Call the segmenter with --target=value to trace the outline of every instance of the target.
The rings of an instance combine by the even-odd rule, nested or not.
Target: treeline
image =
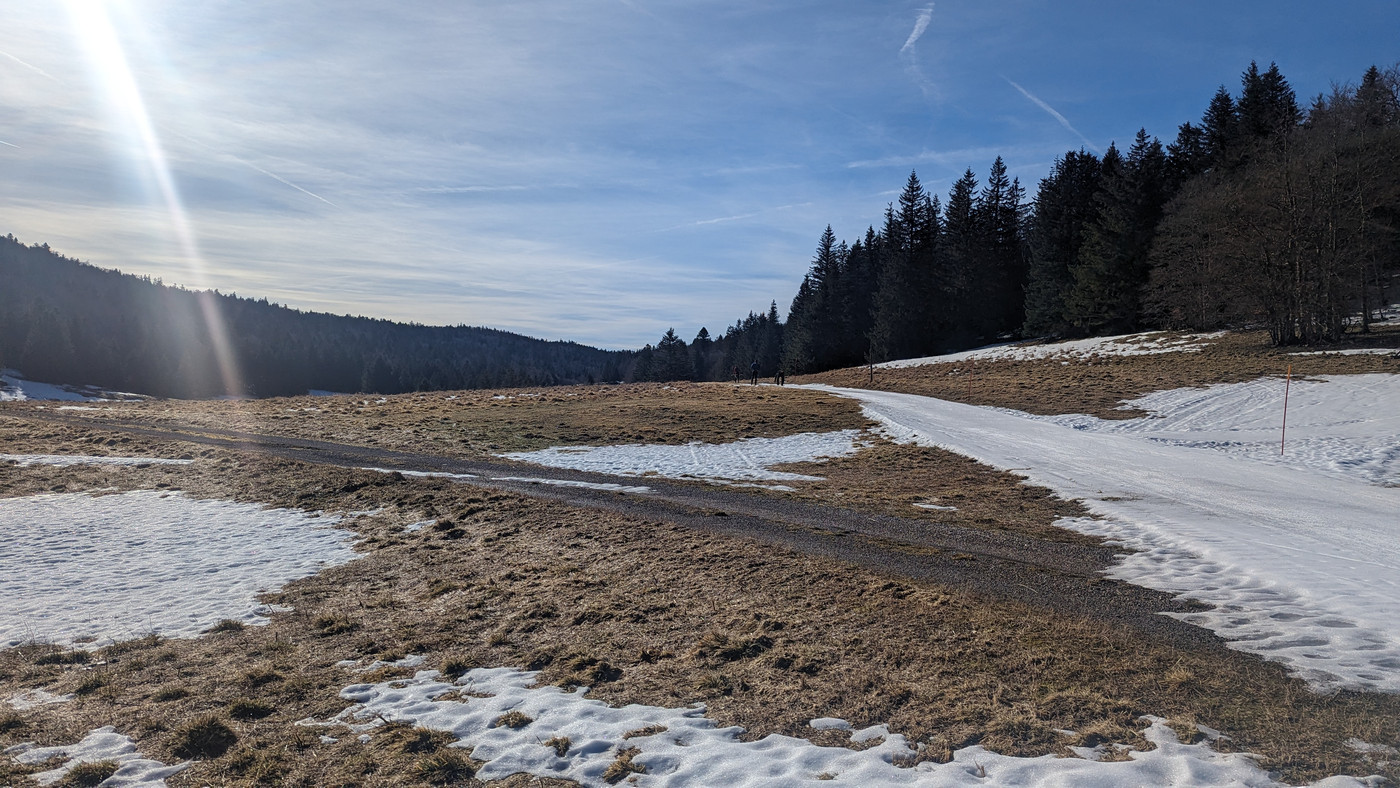
[[[1368,69],[1358,85],[1339,86],[1315,99],[1305,113],[1276,64],[1262,71],[1253,62],[1244,73],[1238,98],[1221,86],[1197,123],[1184,123],[1167,146],[1141,129],[1126,153],[1112,144],[1101,156],[1081,149],[1058,158],[1031,202],[998,156],[982,185],[970,169],[954,183],[945,201],[926,192],[912,172],[897,202],[886,207],[883,223],[852,243],[838,240],[828,226],[789,310],[788,323],[740,324],[729,331],[722,365],[701,365],[700,337],[690,347],[691,366],[679,362],[684,342],[642,350],[669,359],[646,370],[656,378],[724,379],[734,359],[744,371],[756,359],[763,374],[800,373],[957,350],[1005,337],[1106,335],[1155,328],[1211,329],[1263,324],[1275,344],[1324,343],[1340,340],[1350,315],[1360,313],[1360,330],[1368,330],[1373,311],[1389,302],[1388,284],[1400,268],[1400,69]],[[750,329],[779,342],[777,354],[757,354]]]
[[[105,270],[56,254],[45,245],[28,247],[9,235],[0,241],[0,366],[18,369],[32,380],[92,385],[160,396],[197,398],[227,394],[270,396],[304,394],[309,390],[387,393],[427,390],[527,386],[618,381],[629,373],[635,353],[602,350],[566,342],[551,342],[486,328],[427,326],[295,310],[259,300],[167,286],[146,278]]]

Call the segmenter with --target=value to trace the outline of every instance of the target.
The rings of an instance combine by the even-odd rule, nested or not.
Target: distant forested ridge
[[[59,255],[45,246],[28,246],[9,236],[0,239],[0,366],[21,370],[30,380],[90,385],[151,395],[194,398],[230,394],[268,396],[305,394],[309,390],[392,393],[408,391],[588,383],[619,380],[629,373],[635,353],[606,351],[573,343],[545,341],[487,328],[427,326],[295,310],[260,300],[167,286],[146,278],[105,270]],[[237,375],[231,378],[220,363],[217,326],[222,326]]]
[[[998,156],[982,183],[970,168],[953,185],[945,202],[926,191],[912,172],[897,202],[887,207],[881,224],[850,243],[837,240],[829,225],[818,240],[814,257],[782,324],[775,310],[740,321],[715,343],[704,329],[688,347],[671,329],[659,344],[641,350],[638,379],[721,379],[758,361],[761,374],[802,373],[957,350],[1004,338],[1106,335],[1160,328],[1266,327],[1274,345],[1335,343],[1349,327],[1367,332],[1373,314],[1394,300],[1400,265],[1400,67],[1368,69],[1358,84],[1337,86],[1301,110],[1292,88],[1274,64],[1263,70],[1251,62],[1237,97],[1221,85],[1197,123],[1184,123],[1167,146],[1141,129],[1125,152],[1113,144],[1101,155],[1080,149],[1057,159],[1031,201]]]

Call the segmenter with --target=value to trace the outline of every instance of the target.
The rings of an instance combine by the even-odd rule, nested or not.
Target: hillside
[[[0,367],[16,368],[33,380],[96,386],[151,395],[188,398],[227,395],[273,396],[303,394],[310,390],[387,393],[426,390],[589,383],[622,379],[633,354],[542,340],[477,326],[437,327],[302,311],[234,295],[191,291],[69,259],[44,246],[26,246],[9,235],[0,239]]]

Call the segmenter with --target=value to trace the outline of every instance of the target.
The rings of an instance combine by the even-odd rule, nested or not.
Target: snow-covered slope
[[[1084,500],[1102,520],[1080,519],[1061,522],[1068,527],[1113,538],[1136,550],[1112,570],[1115,577],[1217,605],[1214,610],[1182,616],[1231,640],[1234,647],[1280,661],[1319,689],[1348,688],[1400,692],[1400,486],[1391,486],[1400,436],[1400,376],[1368,375],[1300,385],[1289,400],[1290,432],[1296,437],[1295,454],[1280,461],[1268,455],[1280,436],[1268,426],[1275,399],[1281,426],[1283,380],[1152,395],[1139,403],[1157,411],[1161,418],[1132,422],[1103,422],[1086,417],[1047,418],[905,394],[847,389],[827,389],[857,399],[895,440],[945,448],[1020,474],[1065,496]]]

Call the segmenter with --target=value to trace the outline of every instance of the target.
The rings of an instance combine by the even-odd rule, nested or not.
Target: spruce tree
[[[1069,152],[1055,162],[1049,175],[1040,183],[1030,224],[1028,244],[1030,260],[1025,296],[1025,322],[1023,333],[1034,336],[1047,335],[1060,336],[1071,332],[1074,328],[1066,313],[1066,299],[1073,282],[1070,271],[1078,258],[1086,229],[1098,216],[1096,196],[1103,166],[1096,155],[1082,150]]]

